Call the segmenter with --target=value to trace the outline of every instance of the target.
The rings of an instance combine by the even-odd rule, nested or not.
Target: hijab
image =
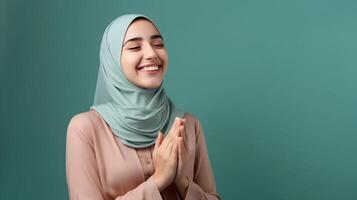
[[[100,48],[100,62],[95,93],[94,102],[90,109],[96,110],[111,128],[113,132],[124,144],[134,148],[144,148],[150,146],[155,143],[159,130],[165,134],[173,124],[175,117],[183,118],[183,112],[177,109],[172,101],[168,97],[165,92],[163,86],[163,82],[158,88],[150,89],[141,88],[128,81],[123,72],[120,61],[123,41],[127,30],[131,23],[138,17],[145,18],[156,26],[149,18],[143,15],[135,14],[127,14],[117,18],[110,23],[104,32]]]

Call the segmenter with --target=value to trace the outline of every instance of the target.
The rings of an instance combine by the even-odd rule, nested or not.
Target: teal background
[[[337,1],[315,0],[285,1],[281,0],[223,1],[146,1],[128,0],[96,1],[92,0],[70,1],[40,0],[36,1],[2,0],[0,4],[0,49],[1,53],[0,84],[1,91],[0,108],[0,157],[0,199],[8,200],[33,199],[68,199],[65,171],[65,147],[66,129],[69,120],[74,114],[88,110],[93,99],[99,60],[99,46],[103,31],[110,21],[123,13],[142,13],[156,21],[165,39],[170,58],[169,70],[165,80],[167,92],[179,107],[196,115],[204,127],[210,157],[219,193],[223,199],[268,200],[333,200],[357,199],[357,110],[356,106],[357,98],[357,2],[344,0]]]

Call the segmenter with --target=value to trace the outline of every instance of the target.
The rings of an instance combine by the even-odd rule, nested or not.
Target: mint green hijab
[[[140,17],[144,17],[154,24],[152,21],[145,16],[136,14],[128,14],[117,18],[109,24],[104,33],[101,44],[100,51],[100,63],[95,94],[94,102],[90,109],[96,110],[102,117],[110,127],[115,135],[125,144],[134,148],[142,148],[150,146],[155,143],[159,131],[167,133],[173,122],[176,116],[183,118],[183,112],[176,109],[172,101],[167,96],[161,83],[160,88],[150,89],[140,88],[129,82],[122,71],[120,60],[122,45],[127,29],[134,19]]]

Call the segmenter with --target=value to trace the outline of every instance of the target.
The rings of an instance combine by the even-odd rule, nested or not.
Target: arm
[[[69,195],[71,200],[108,200],[110,199],[103,191],[98,169],[97,162],[93,145],[93,140],[91,140],[91,134],[93,134],[94,130],[89,120],[83,117],[74,116],[69,124],[67,131],[66,158],[66,172]],[[162,199],[159,191],[151,176],[151,178],[139,185],[122,196],[117,197],[115,200],[133,200],[156,199],[160,200]]]
[[[203,131],[200,124],[197,119],[195,123],[196,141],[196,151],[194,169],[194,175],[193,180],[188,181],[187,191],[185,199],[206,200],[213,200],[222,199],[218,195],[216,191],[216,187],[214,178],[210,164],[206,145]]]

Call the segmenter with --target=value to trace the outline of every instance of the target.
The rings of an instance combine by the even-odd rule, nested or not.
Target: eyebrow
[[[144,39],[141,37],[136,37],[129,39],[123,44],[123,48],[124,47],[126,43],[134,41],[141,41]],[[163,37],[160,35],[153,35],[149,38],[152,40],[153,39],[161,38],[163,41]]]

